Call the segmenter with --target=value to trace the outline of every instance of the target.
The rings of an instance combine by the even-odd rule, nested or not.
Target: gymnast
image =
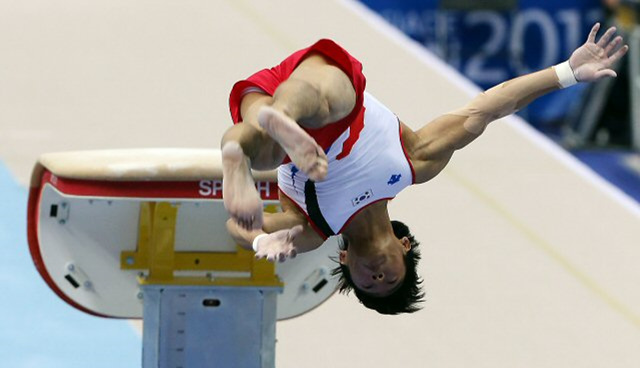
[[[230,97],[230,107],[234,125],[227,130],[222,140],[224,205],[231,216],[226,225],[233,238],[242,246],[256,251],[256,257],[280,261],[317,248],[330,236],[341,235],[341,248],[335,273],[340,276],[340,292],[353,291],[363,305],[384,314],[416,312],[424,296],[416,270],[419,258],[418,243],[403,223],[389,220],[387,203],[408,185],[425,183],[440,173],[456,151],[466,146],[480,136],[490,122],[515,112],[543,94],[581,82],[590,82],[617,75],[611,66],[627,52],[628,48],[612,27],[596,42],[599,24],[594,24],[586,42],[573,52],[568,60],[555,66],[504,82],[480,94],[463,108],[444,114],[415,131],[400,121],[388,108],[365,91],[365,80],[360,62],[331,40],[323,39],[309,47],[294,53],[276,67],[262,70],[233,85]],[[251,174],[250,168],[259,170],[278,169],[279,197],[283,212],[265,213]]]

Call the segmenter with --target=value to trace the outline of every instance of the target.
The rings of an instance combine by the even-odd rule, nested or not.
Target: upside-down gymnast
[[[490,122],[515,112],[543,94],[581,82],[590,82],[617,75],[610,67],[628,51],[628,45],[621,46],[622,36],[613,37],[616,28],[610,28],[596,43],[596,35],[600,26],[595,24],[584,44],[574,51],[568,60],[558,65],[504,82],[480,94],[464,107],[442,115],[414,132],[385,106],[365,91],[365,80],[360,62],[335,43],[325,39],[293,54],[276,67],[260,71],[233,86],[230,98],[230,108],[234,124],[222,138],[224,204],[230,215],[227,225],[230,234],[240,245],[256,251],[256,256],[281,261],[320,246],[330,236],[341,234],[343,243],[335,273],[340,275],[340,292],[353,290],[364,306],[385,314],[415,312],[424,295],[420,287],[421,280],[416,271],[418,244],[404,224],[390,220],[387,208],[388,201],[409,185],[425,183],[440,173],[456,151],[466,146],[480,136]],[[279,196],[283,212],[263,215],[263,207],[249,168],[263,170],[278,168]]]

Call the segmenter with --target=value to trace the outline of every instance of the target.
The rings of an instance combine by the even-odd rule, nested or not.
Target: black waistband
[[[307,212],[310,218],[314,223],[323,233],[327,237],[335,235],[335,234],[325,219],[320,210],[317,196],[316,191],[315,184],[312,180],[308,180],[305,184],[305,201]]]

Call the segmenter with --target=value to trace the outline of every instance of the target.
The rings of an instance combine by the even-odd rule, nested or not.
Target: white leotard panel
[[[322,229],[328,226],[331,230],[323,231],[325,236],[338,234],[348,222],[358,211],[379,200],[394,198],[400,191],[413,183],[413,171],[402,145],[399,119],[385,106],[365,91],[364,106],[364,126],[350,153],[341,159],[337,159],[351,133],[351,127],[337,138],[326,153],[329,160],[328,176],[324,181],[313,183],[291,163],[281,165],[278,170],[278,183],[280,190],[304,211],[316,228]],[[324,220],[318,219],[319,214]],[[322,226],[323,220],[327,225]]]

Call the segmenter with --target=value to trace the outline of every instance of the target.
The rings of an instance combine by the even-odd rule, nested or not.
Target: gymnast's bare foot
[[[258,121],[260,125],[285,151],[295,165],[314,181],[321,181],[326,177],[328,169],[328,160],[324,152],[311,136],[304,131],[295,121],[287,116],[283,113],[271,107],[263,106],[258,113]]]
[[[232,219],[236,221],[241,227],[248,230],[261,228],[263,223],[263,206],[262,201],[256,189],[247,161],[240,145],[236,142],[231,141],[225,144],[222,150],[223,176],[223,196],[224,204]]]

